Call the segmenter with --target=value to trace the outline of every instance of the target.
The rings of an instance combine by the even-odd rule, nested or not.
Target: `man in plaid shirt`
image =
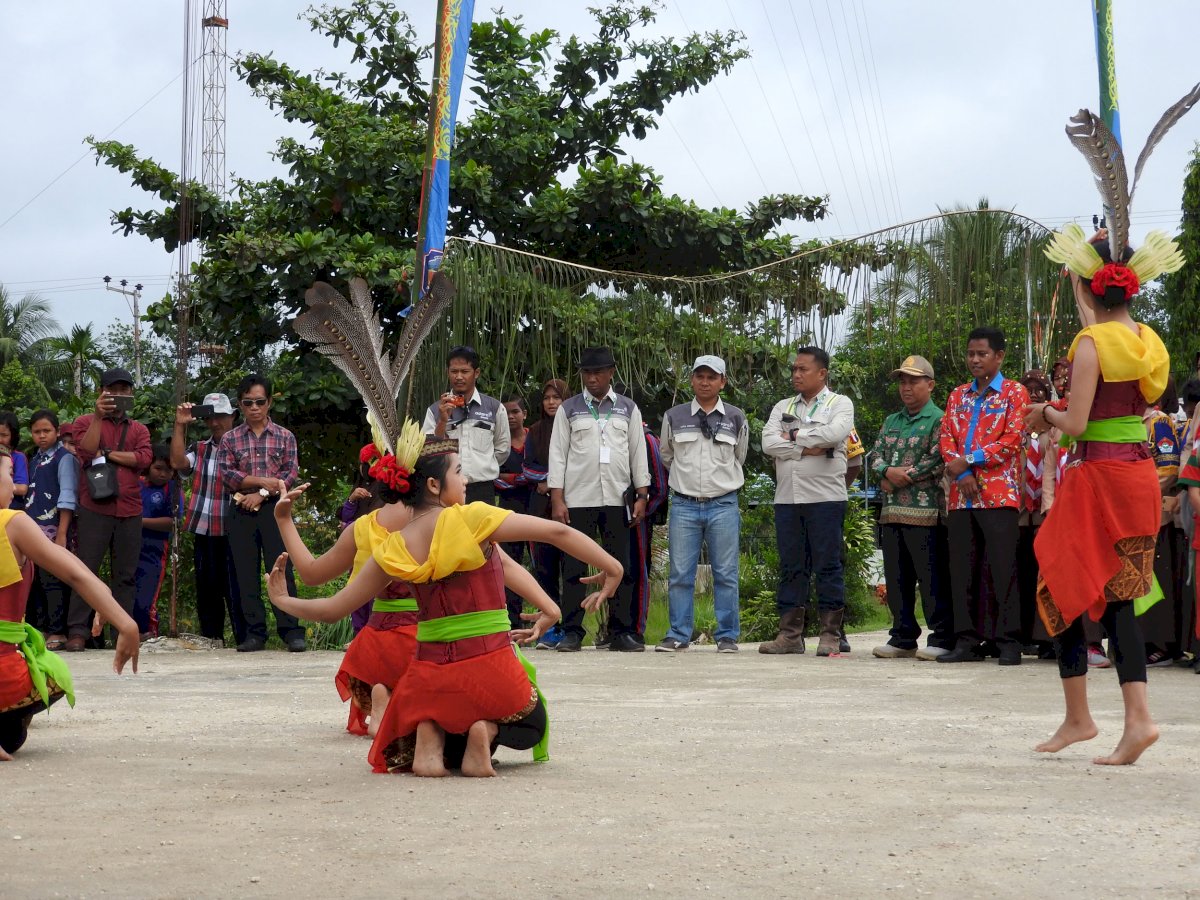
[[[203,405],[211,408],[211,414],[202,419],[210,434],[209,438],[187,446],[187,426],[197,420],[193,414],[193,404],[185,403],[177,407],[170,447],[172,467],[192,479],[182,527],[193,534],[193,554],[199,627],[203,636],[220,641],[224,636],[226,608],[232,626],[236,643],[244,642],[246,634],[225,528],[225,518],[227,498],[218,464],[218,451],[224,435],[234,426],[234,409],[227,395],[218,392],[204,396]]]
[[[269,415],[272,401],[270,380],[260,375],[248,375],[238,386],[238,398],[244,422],[224,435],[219,448],[218,459],[225,490],[231,495],[225,511],[225,523],[246,629],[245,639],[236,646],[241,653],[264,650],[266,639],[266,614],[262,596],[261,572],[264,564],[268,572],[284,547],[274,516],[274,506],[280,496],[288,491],[298,474],[297,444],[292,433],[271,420]],[[294,616],[274,607],[277,632],[292,653],[306,650],[304,631]],[[288,589],[295,594],[295,578],[289,561],[286,572]]]
[[[984,659],[983,641],[994,640],[999,649],[1001,666],[1021,664],[1021,625],[1015,566],[1019,534],[1018,521],[1021,504],[1018,469],[1024,432],[1023,418],[1030,401],[1027,390],[1019,383],[1000,374],[1006,347],[1003,331],[993,327],[978,327],[968,334],[967,363],[974,380],[954,389],[948,398],[941,428],[940,447],[950,485],[947,501],[951,583],[954,597],[955,650],[937,658],[941,664]],[[991,571],[985,584],[984,571]]]

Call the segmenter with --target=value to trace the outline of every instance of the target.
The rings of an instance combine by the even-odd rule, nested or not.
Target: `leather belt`
[[[706,503],[721,499],[737,492],[738,491],[732,491],[725,494],[714,497],[696,497],[684,494],[678,491],[672,490],[672,495],[679,498],[699,503]]]
[[[492,634],[462,639],[450,642],[417,642],[417,659],[438,664],[444,664],[468,659],[509,647],[511,643],[511,637],[506,631]]]

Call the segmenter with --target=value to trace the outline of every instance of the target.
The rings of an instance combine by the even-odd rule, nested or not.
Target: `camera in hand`
[[[132,412],[134,403],[134,397],[127,395],[114,395],[113,399],[116,411],[125,414]]]
[[[213,416],[215,412],[213,404],[200,404],[191,406],[190,411],[194,419],[201,420],[209,418]]]

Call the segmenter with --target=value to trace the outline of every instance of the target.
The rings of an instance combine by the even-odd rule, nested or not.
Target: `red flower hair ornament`
[[[1102,266],[1091,279],[1091,292],[1097,296],[1104,296],[1109,287],[1119,288],[1124,291],[1126,300],[1130,299],[1138,293],[1140,286],[1138,275],[1129,266],[1113,263],[1109,263]]]
[[[388,453],[380,454],[378,447],[373,443],[363,447],[360,452],[360,461],[365,464],[369,464],[368,476],[395,491],[402,494],[407,493],[410,488],[410,470],[399,463],[395,455]]]

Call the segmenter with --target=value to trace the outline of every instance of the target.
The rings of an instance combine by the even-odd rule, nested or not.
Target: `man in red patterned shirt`
[[[938,658],[938,662],[951,663],[984,659],[983,641],[994,640],[1000,651],[1000,665],[1018,665],[1021,661],[1021,622],[1015,570],[1020,502],[1018,467],[1024,430],[1023,418],[1030,399],[1025,387],[999,373],[1005,354],[1005,336],[997,327],[978,327],[968,335],[967,363],[974,380],[954,389],[948,399],[941,427],[940,446],[950,484],[947,500],[951,581],[954,603],[955,650]]]

